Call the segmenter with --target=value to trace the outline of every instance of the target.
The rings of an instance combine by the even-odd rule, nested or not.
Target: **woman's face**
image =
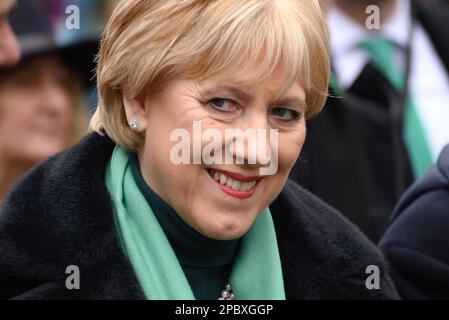
[[[282,84],[278,78],[274,78],[254,85],[238,85],[231,79],[227,81],[198,81],[179,78],[171,82],[159,95],[145,100],[145,144],[139,152],[142,173],[149,186],[172,206],[185,222],[200,233],[210,238],[224,240],[239,238],[246,233],[260,213],[277,197],[284,185],[289,173],[299,154],[305,138],[306,130],[304,114],[305,110],[305,92],[301,85],[295,83],[282,98],[274,102],[273,93]],[[194,121],[201,121],[201,129],[203,133],[209,129],[218,130],[223,138],[216,146],[225,155],[230,139],[226,140],[225,129],[252,129],[268,150],[274,155],[274,148],[278,147],[278,163],[273,175],[262,175],[260,169],[269,165],[258,157],[249,164],[249,139],[245,140],[244,148],[231,148],[232,164],[226,162],[207,164],[203,162],[194,165]],[[181,131],[189,133],[191,164],[176,164],[173,160],[173,148],[180,140],[170,141],[171,134]],[[271,129],[277,130],[279,136],[271,142],[269,138]],[[199,143],[203,149],[212,142],[206,138]],[[244,164],[238,164],[236,158],[243,159]],[[264,133],[267,139],[260,139]],[[245,83],[244,79],[240,79],[239,83]]]
[[[56,56],[48,55],[34,58],[4,76],[0,83],[0,153],[4,160],[30,165],[42,160],[64,149],[67,143],[67,136],[73,111],[71,107],[71,94],[69,89],[69,73]]]

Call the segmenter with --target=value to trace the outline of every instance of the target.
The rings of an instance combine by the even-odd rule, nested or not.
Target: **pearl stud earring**
[[[134,131],[138,131],[140,127],[140,125],[138,121],[137,120],[133,120],[129,122],[129,128]]]

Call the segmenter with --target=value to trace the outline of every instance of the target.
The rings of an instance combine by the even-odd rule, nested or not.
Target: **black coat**
[[[70,150],[51,158],[37,167],[21,181],[7,198],[0,212],[0,298],[41,299],[57,298],[66,299],[144,299],[143,295],[131,266],[120,247],[116,235],[111,201],[103,180],[106,165],[115,145],[109,138],[92,133]],[[337,212],[292,182],[288,182],[282,192],[270,207],[273,215],[279,247],[287,299],[387,299],[398,297],[390,279],[386,274],[386,267],[378,249]],[[80,290],[67,290],[65,286],[66,277],[65,270],[68,265],[76,265],[80,268],[81,282]],[[381,285],[379,290],[366,290],[365,281],[368,276],[365,272],[368,265],[378,265],[381,272]]]
[[[432,167],[429,172],[406,193],[398,205],[394,215],[395,219],[381,240],[380,246],[392,266],[392,275],[396,283],[399,294],[405,299],[449,299],[449,144],[443,151],[436,166]]]
[[[290,178],[338,209],[362,230],[372,241],[377,242],[385,231],[392,210],[402,194],[412,184],[413,180],[407,153],[402,140],[401,117],[390,106],[395,105],[401,109],[400,96],[369,64],[360,77],[349,90],[350,96],[342,98],[329,98],[323,112],[308,123],[308,136],[300,159],[292,171]],[[446,31],[449,18],[449,2],[444,0],[433,1],[412,1],[417,23],[420,23],[429,36],[448,73],[449,73],[449,38]]]

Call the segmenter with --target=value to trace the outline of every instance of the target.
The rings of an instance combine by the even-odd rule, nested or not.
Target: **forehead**
[[[4,73],[5,77],[10,77],[19,76],[25,74],[41,75],[42,74],[54,74],[67,71],[67,68],[57,55],[49,54],[38,56],[29,58],[23,61],[18,65],[8,70]]]
[[[9,12],[13,7],[15,3],[15,0],[1,0],[0,3],[0,15],[3,15],[9,13]]]

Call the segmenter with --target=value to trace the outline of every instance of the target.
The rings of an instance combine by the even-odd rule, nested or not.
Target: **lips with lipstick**
[[[258,186],[260,182],[263,178],[259,176],[253,177],[248,177],[238,174],[220,170],[208,169],[209,176],[210,176],[215,184],[220,190],[226,194],[235,198],[242,199],[248,199],[255,193]]]

